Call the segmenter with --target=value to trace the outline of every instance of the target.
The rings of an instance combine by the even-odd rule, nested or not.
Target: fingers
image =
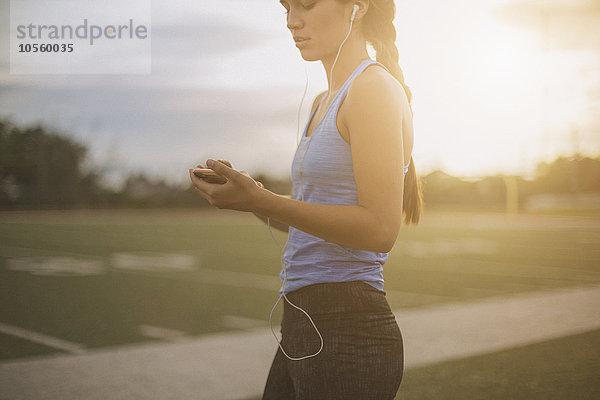
[[[196,168],[207,168],[211,169],[224,177],[228,180],[239,180],[241,174],[253,180],[257,186],[264,188],[263,184],[254,180],[247,171],[242,170],[240,171],[235,170],[230,162],[226,160],[218,160],[218,162],[212,159],[208,159],[205,166],[199,163]],[[211,184],[193,174],[192,169],[190,169],[190,178],[196,189],[210,195],[210,193],[206,193],[210,188]]]
[[[193,169],[189,169],[189,175],[192,182],[192,184],[196,190],[200,192],[203,196],[201,197],[207,198],[204,194],[209,194],[212,189],[213,184],[211,184],[207,182],[203,179],[198,177],[193,173]]]
[[[216,184],[207,182],[203,179],[198,177],[193,173],[193,169],[189,169],[190,178],[195,190],[214,207],[231,209],[243,211],[250,211],[252,207],[252,203],[256,197],[256,193],[263,190],[264,186],[261,182],[255,180],[245,171],[238,171],[232,168],[230,163],[225,160],[216,160],[210,159],[206,162],[206,166],[225,178],[229,181],[225,184]]]
[[[218,173],[222,175],[228,179],[234,179],[238,176],[235,175],[239,173],[233,169],[225,164],[221,162],[216,162],[215,160],[209,159],[206,163],[208,167],[209,168]]]
[[[229,161],[225,160],[217,160],[220,162],[226,165],[231,168],[233,168],[231,163]],[[201,164],[199,164],[195,167],[198,168],[207,168],[207,167]]]

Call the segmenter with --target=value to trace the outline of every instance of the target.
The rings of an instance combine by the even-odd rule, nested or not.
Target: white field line
[[[94,260],[103,260],[106,264],[106,269],[115,272],[129,274],[134,274],[178,281],[188,281],[192,280],[197,282],[215,284],[227,286],[257,289],[276,291],[281,287],[281,281],[277,274],[279,271],[271,275],[260,274],[212,269],[206,268],[196,268],[186,271],[175,271],[178,275],[169,275],[163,274],[169,270],[156,272],[115,268],[110,265],[110,258],[77,253],[11,246],[0,246],[0,256],[9,257],[17,257],[13,251],[24,251],[37,253],[41,256],[49,254],[57,254],[89,259]],[[182,250],[181,254],[188,254]],[[12,249],[13,253],[9,253]]]
[[[141,398],[151,400],[174,398],[181,400],[203,399],[218,400],[246,399],[260,396],[274,355],[277,349],[277,343],[268,327],[250,330],[202,336],[185,342],[140,344],[89,350],[88,354],[73,356],[64,355],[0,362],[0,385],[6,398],[50,400],[92,400]],[[457,303],[420,309],[396,310],[395,316],[403,334],[406,368],[412,368],[502,350],[593,330],[600,329],[600,285],[486,299],[470,303]]]
[[[160,339],[170,341],[178,341],[182,339],[186,340],[185,332],[168,328],[159,327],[150,325],[141,325],[138,327],[141,335],[147,337],[156,339]]]
[[[222,326],[233,329],[240,329],[244,330],[257,328],[260,327],[268,326],[268,321],[261,320],[232,315],[226,315],[221,318]]]
[[[85,346],[77,343],[71,342],[21,328],[2,323],[0,323],[0,332],[1,332],[7,335],[18,337],[50,347],[68,352],[74,354],[82,354],[86,353]]]
[[[154,272],[150,271],[121,269],[106,266],[110,271],[128,274],[134,274],[178,281],[183,280],[187,281],[192,280],[196,282],[226,286],[274,291],[278,291],[281,286],[281,281],[276,273],[268,275],[245,272],[229,271],[206,268],[197,268],[187,271],[178,271],[182,274],[157,275],[168,271]],[[551,278],[584,282],[596,281],[600,280],[600,275],[597,271],[556,267],[548,267],[536,265],[497,261],[466,259],[470,263],[461,270],[461,272],[475,273],[480,275],[518,277]],[[79,257],[84,257],[94,260],[102,260],[109,264],[110,259],[101,257],[69,252],[63,252],[47,251],[39,249],[0,246],[0,249],[26,250],[41,253],[48,253],[66,254]],[[438,272],[448,271],[447,269],[423,266],[416,268],[408,266],[404,268]],[[399,295],[403,292],[385,290],[390,294],[394,292]],[[472,264],[479,264],[486,267],[478,268]],[[489,268],[495,265],[499,268]],[[562,276],[566,274],[570,276]]]
[[[485,260],[478,260],[472,259],[465,255],[465,260],[469,263],[460,271],[482,275],[494,276],[546,278],[579,281],[583,283],[600,281],[600,273],[596,271],[583,269],[574,269],[562,267],[550,267],[532,264]],[[195,268],[188,271],[180,271],[182,276],[168,275],[161,275],[160,279],[181,280],[193,280],[201,283],[216,284],[226,286],[278,291],[281,286],[281,282],[277,271],[269,275],[244,272],[230,271],[205,268]],[[45,254],[52,253],[63,256],[68,255],[76,257],[105,262],[107,271],[136,274],[147,276],[157,276],[155,272],[149,271],[116,268],[111,265],[110,258],[77,253],[11,246],[0,246],[0,250],[24,251]],[[421,266],[415,268],[408,265],[404,268],[426,271],[437,272],[449,271],[445,268]],[[15,257],[15,253],[7,255],[5,251],[0,251],[0,256]],[[191,252],[182,251],[178,252],[185,255]],[[402,249],[396,249],[393,253],[399,253]],[[166,269],[156,273],[170,272]],[[476,263],[485,267],[477,268]],[[184,275],[188,273],[193,273],[193,275]]]

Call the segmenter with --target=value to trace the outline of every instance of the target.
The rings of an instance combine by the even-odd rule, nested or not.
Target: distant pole
[[[571,130],[571,139],[573,150],[573,154],[571,162],[569,163],[570,167],[570,182],[571,188],[569,189],[573,192],[577,192],[580,187],[580,177],[578,173],[578,165],[581,158],[581,154],[579,152],[579,133],[578,129],[574,126]]]
[[[540,148],[542,153],[541,155],[543,161],[548,161],[549,155],[549,145],[548,141],[549,137],[548,126],[548,95],[549,91],[548,87],[549,61],[549,13],[547,8],[542,7],[540,11],[541,15],[542,32],[541,36],[542,42],[542,51],[544,58],[544,70],[542,75],[543,79],[542,98],[543,99],[542,106],[542,131],[541,140],[542,142]]]
[[[517,176],[503,176],[506,188],[506,215],[512,215],[517,214],[519,209],[518,204],[519,199],[518,188]]]
[[[573,157],[576,159],[580,157],[579,144],[579,131],[578,129],[575,125],[571,130],[571,141],[572,145]]]

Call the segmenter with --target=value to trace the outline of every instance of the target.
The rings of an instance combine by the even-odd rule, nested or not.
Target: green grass
[[[562,400],[566,399],[591,400],[600,398],[600,330],[585,333],[484,355],[446,362],[432,366],[407,370],[404,377],[397,399],[408,400],[443,400],[466,399],[495,400],[517,399],[538,400]]]
[[[82,344],[87,348],[154,340],[140,335],[140,325],[149,325],[178,330],[189,336],[231,330],[222,320],[223,315],[234,315],[263,321],[266,326],[272,305],[277,298],[280,249],[273,241],[265,225],[250,215],[232,212],[131,210],[127,211],[64,212],[20,212],[0,214],[0,322]],[[384,271],[389,302],[393,308],[410,308],[453,301],[472,301],[479,298],[600,282],[600,229],[593,223],[589,227],[556,229],[555,224],[541,217],[535,224],[526,226],[504,221],[501,214],[450,214],[427,213],[420,227],[402,229]],[[114,268],[110,257],[117,252],[154,252],[184,254],[199,260],[194,271],[135,272]],[[81,276],[45,276],[8,268],[14,261],[28,257],[43,260],[53,256],[98,262],[102,269],[100,274]],[[246,288],[244,275],[222,284],[206,282],[202,268],[271,276],[275,283],[272,289]],[[58,351],[4,335],[0,335],[1,358],[7,359]],[[280,246],[285,243],[285,235],[274,231]],[[278,311],[273,322],[278,323],[280,316]]]

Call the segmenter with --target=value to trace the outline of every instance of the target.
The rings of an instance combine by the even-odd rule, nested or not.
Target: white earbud
[[[359,7],[356,3],[353,8],[353,12],[351,17],[351,21],[354,21],[356,14],[359,9]]]

